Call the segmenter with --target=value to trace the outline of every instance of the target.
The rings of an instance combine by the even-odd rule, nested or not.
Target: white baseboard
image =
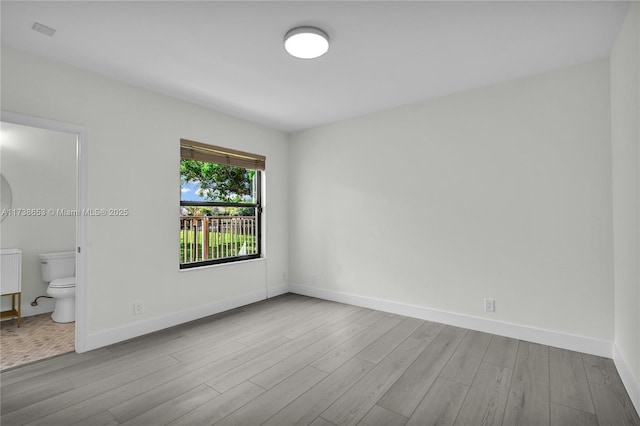
[[[309,286],[291,285],[288,290],[293,293],[359,306],[382,311],[441,323],[465,328],[536,343],[609,358],[612,358],[612,342],[521,325],[471,316],[424,307],[328,290]]]
[[[640,413],[640,382],[633,375],[628,365],[615,344],[613,346],[613,361],[632,402],[637,412]]]
[[[281,285],[238,296],[163,316],[141,321],[125,326],[88,335],[83,352],[105,346],[177,325],[277,296],[289,292],[378,310],[494,334],[600,356],[612,358],[613,348],[612,342],[505,322],[476,317],[424,307],[362,296],[313,287],[296,285]],[[640,394],[636,384],[636,394]],[[627,377],[633,377],[628,372]]]
[[[85,347],[80,350],[76,348],[78,352],[84,352],[168,328],[174,326],[236,308],[260,301],[264,300],[268,297],[265,289],[214,302],[210,304],[204,305],[173,313],[163,316],[137,322],[120,327],[96,333],[90,334],[86,337]]]
[[[22,304],[21,309],[21,317],[27,317],[40,314],[53,312],[55,307],[55,301],[52,299],[40,299],[37,306],[31,306],[30,302]]]

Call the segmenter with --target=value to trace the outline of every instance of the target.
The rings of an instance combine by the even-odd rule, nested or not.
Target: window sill
[[[215,264],[198,266],[189,268],[179,268],[179,272],[185,272],[194,271],[212,268],[216,268],[227,267],[231,266],[257,262],[262,262],[266,260],[264,256],[259,258],[243,260],[231,262]]]

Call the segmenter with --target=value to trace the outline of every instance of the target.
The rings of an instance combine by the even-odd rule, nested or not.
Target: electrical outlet
[[[287,276],[286,272],[282,272],[282,274],[281,278],[283,282],[286,282],[287,278]]]
[[[494,312],[495,310],[495,299],[485,298],[484,301],[484,309],[485,311]]]
[[[134,302],[134,314],[137,315],[142,313],[143,311],[143,303],[141,302]]]

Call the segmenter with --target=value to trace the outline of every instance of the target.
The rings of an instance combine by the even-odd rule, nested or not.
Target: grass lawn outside
[[[192,262],[238,256],[244,245],[246,251],[243,253],[248,255],[257,253],[256,236],[231,232],[217,232],[209,231],[208,240],[208,258],[203,258],[204,250],[203,240],[205,236],[203,232],[192,229],[188,230],[180,229],[180,262]]]

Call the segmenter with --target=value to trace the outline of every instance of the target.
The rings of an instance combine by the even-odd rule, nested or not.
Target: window
[[[261,174],[265,167],[265,157],[257,155],[182,139],[180,143],[181,160],[180,165],[181,194],[180,203],[180,269],[259,258],[261,254]]]

